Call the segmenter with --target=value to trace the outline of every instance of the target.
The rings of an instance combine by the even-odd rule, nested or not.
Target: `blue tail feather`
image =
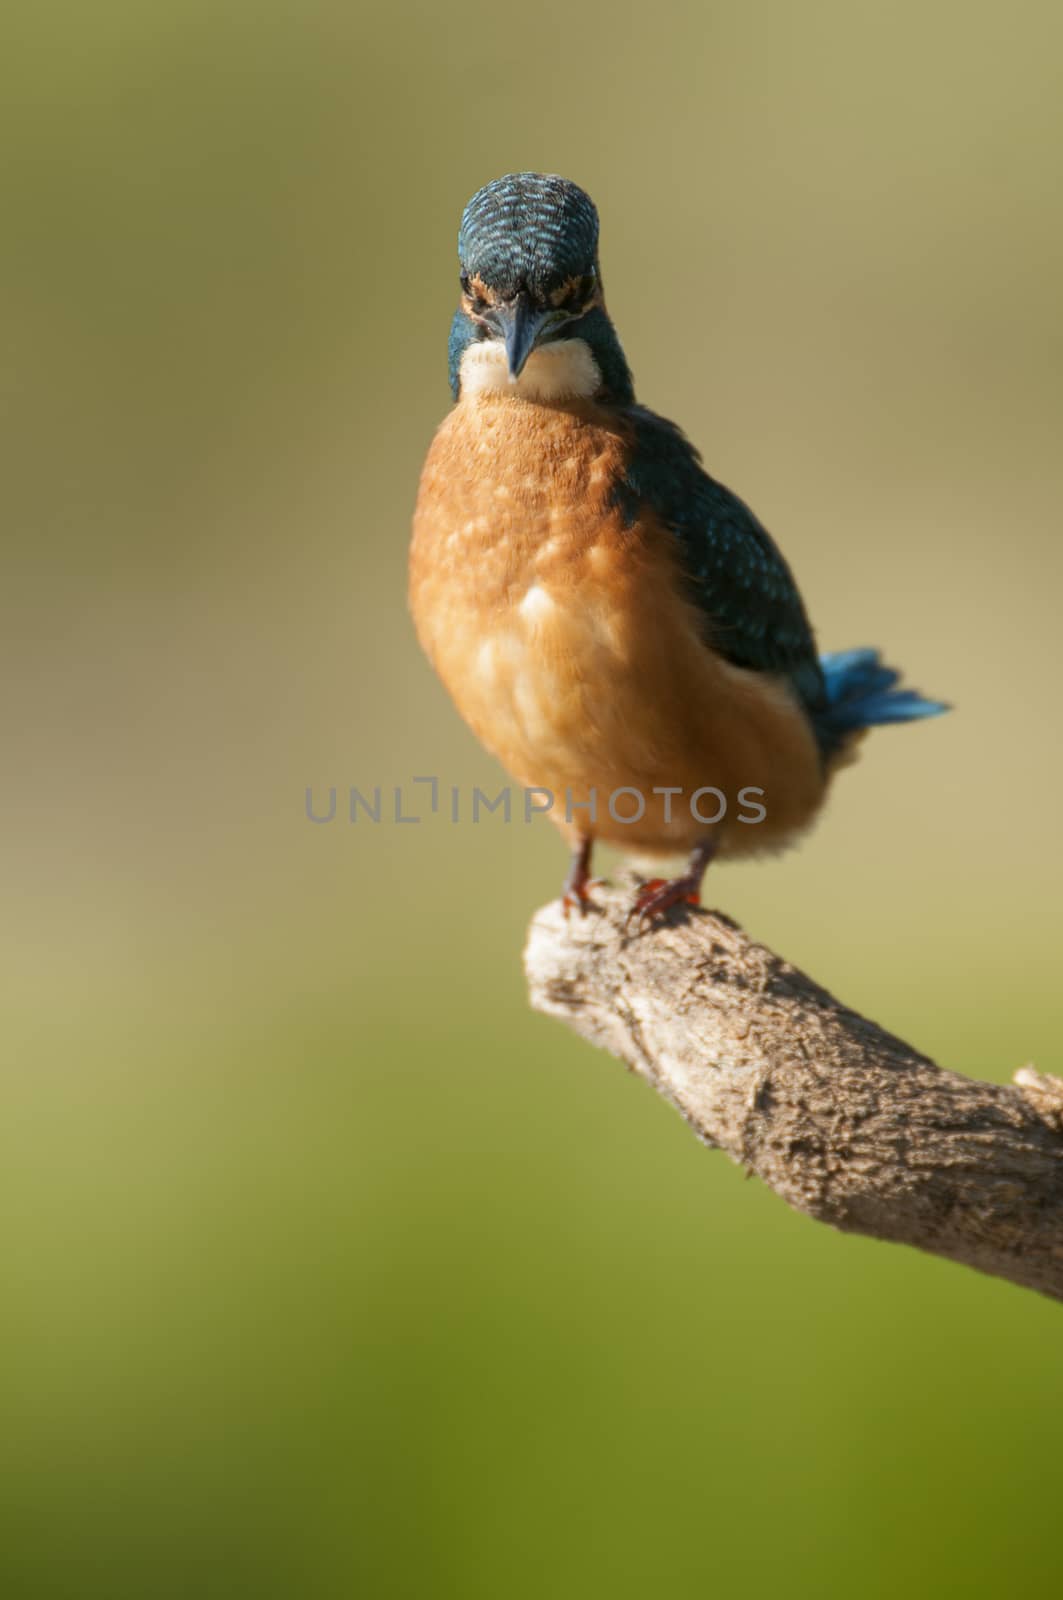
[[[899,671],[883,663],[878,651],[869,647],[825,654],[820,659],[828,703],[814,714],[815,725],[825,752],[830,753],[839,748],[850,734],[872,726],[911,721],[940,714],[951,708],[945,703],[927,698],[914,690],[897,687],[900,677]]]

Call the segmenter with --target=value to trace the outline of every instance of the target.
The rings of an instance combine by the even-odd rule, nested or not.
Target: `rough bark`
[[[566,920],[555,902],[532,920],[525,958],[532,1003],[630,1064],[679,1110],[702,1140],[725,1151],[798,1210],[839,1229],[915,1246],[1063,1300],[1063,1081],[1023,1067],[1011,1085],[974,1081],[944,1069],[855,1012],[719,914],[704,912],[669,919],[643,934],[624,926],[631,890],[597,890],[598,910]]]

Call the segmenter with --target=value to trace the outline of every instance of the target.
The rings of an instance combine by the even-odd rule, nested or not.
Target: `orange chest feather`
[[[625,439],[594,407],[578,401],[564,408],[493,396],[459,404],[438,431],[424,468],[415,518],[410,570],[411,605],[421,641],[459,707],[481,737],[512,767],[541,771],[550,747],[573,746],[603,714],[588,709],[615,696],[654,632],[669,618],[674,628],[691,626],[676,586],[667,534],[626,524],[612,492],[624,469]]]
[[[705,643],[703,621],[683,594],[672,535],[649,515],[627,524],[613,494],[625,466],[626,440],[609,418],[585,401],[551,407],[501,395],[460,402],[437,432],[422,474],[409,567],[411,608],[422,644],[467,722],[517,779],[556,792],[677,784],[688,792],[711,783],[736,794],[739,786],[777,781],[780,827],[786,832],[814,809],[822,788],[815,746],[805,719],[783,685],[729,665]],[[664,847],[681,836],[648,812],[641,843]]]
[[[623,468],[624,439],[583,403],[561,408],[505,397],[487,397],[459,404],[438,430],[423,471],[415,519],[411,567],[411,590],[418,626],[432,621],[422,615],[419,598],[425,585],[453,607],[465,595],[483,619],[519,602],[529,585],[537,581],[567,587],[578,584],[593,553],[616,545],[623,531],[622,520],[611,502],[612,489]]]

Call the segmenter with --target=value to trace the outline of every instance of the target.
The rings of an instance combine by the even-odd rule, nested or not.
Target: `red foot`
[[[582,916],[589,905],[595,905],[588,890],[600,884],[602,880],[590,878],[589,872],[593,848],[593,840],[585,838],[577,841],[574,846],[568,873],[564,882],[561,900],[563,912],[566,921],[572,908],[577,908]]]
[[[658,878],[649,880],[641,886],[629,911],[627,921],[637,916],[640,932],[655,917],[663,914],[676,905],[700,906],[700,875],[688,874],[669,880]]]
[[[563,913],[566,920],[573,909],[578,910],[581,915],[585,915],[588,907],[594,907],[595,903],[589,891],[594,888],[601,886],[604,880],[597,878],[586,878],[578,882],[566,882],[561,899]]]

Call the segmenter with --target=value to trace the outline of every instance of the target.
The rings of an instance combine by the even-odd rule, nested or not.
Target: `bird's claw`
[[[625,919],[626,924],[630,924],[632,918],[637,918],[637,931],[642,933],[655,917],[662,915],[676,905],[700,906],[700,881],[692,875],[688,874],[681,877],[669,880],[658,878],[651,879],[641,885]]]
[[[588,907],[594,908],[595,903],[589,891],[603,885],[604,880],[600,878],[589,878],[577,883],[566,884],[561,899],[563,914],[566,920],[573,909],[578,910],[581,916],[586,914]]]

